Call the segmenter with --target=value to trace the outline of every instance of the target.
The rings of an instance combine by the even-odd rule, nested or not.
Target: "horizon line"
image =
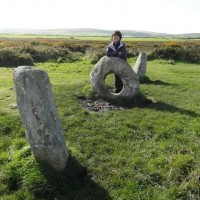
[[[67,30],[84,29],[98,30],[107,31],[111,31],[115,30],[126,31],[141,32],[148,33],[163,34],[170,35],[177,35],[194,34],[200,34],[200,32],[192,32],[176,33],[172,33],[160,32],[152,31],[142,30],[126,29],[111,29],[95,28],[76,28],[78,27],[74,28],[43,28],[45,29],[41,28],[25,28],[19,27],[21,28],[11,27],[7,27],[1,28],[0,26],[0,30],[12,29],[25,30],[33,30],[37,31],[54,30]]]

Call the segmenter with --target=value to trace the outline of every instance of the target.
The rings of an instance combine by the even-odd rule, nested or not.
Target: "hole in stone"
[[[111,73],[107,75],[105,79],[105,86],[108,88],[109,92],[116,94],[120,93],[122,91],[123,87],[123,83],[120,77],[119,76],[115,76],[115,74],[113,73]]]

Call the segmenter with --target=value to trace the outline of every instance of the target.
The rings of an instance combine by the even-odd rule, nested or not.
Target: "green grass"
[[[178,39],[174,38],[141,38],[137,37],[139,38],[135,37],[125,37],[124,36],[123,41],[156,41],[161,42],[176,41],[183,41],[186,39],[176,38]],[[109,37],[90,37],[84,36],[86,37],[77,36],[79,37],[74,37],[74,39],[85,40],[95,40],[95,41],[97,40],[108,41],[112,39]]]
[[[30,34],[0,34],[0,38],[4,38],[15,39],[29,39],[34,38],[32,39],[37,38],[43,38],[50,39],[48,38],[54,39],[59,38],[70,39],[70,36],[65,36],[49,35],[36,35],[32,34],[34,35]]]
[[[76,36],[70,37],[72,36],[58,35],[43,35],[19,34],[0,34],[0,38],[17,39],[41,39],[70,39],[72,38],[76,40],[85,40],[106,41],[110,41],[110,37],[104,36],[106,37],[100,36]],[[122,41],[156,41],[160,42],[177,41],[184,41],[188,39],[182,38],[150,38],[130,37],[126,37],[122,39],[124,40]],[[198,39],[190,39],[193,40],[200,40]]]
[[[61,64],[51,63],[42,63],[35,66],[48,72],[53,88],[56,103],[62,122],[64,131],[70,154],[70,159],[67,173],[61,176],[45,171],[35,160],[29,149],[17,110],[10,109],[10,104],[14,103],[15,95],[14,95],[12,78],[13,68],[0,68],[0,97],[3,96],[0,105],[0,199],[12,199],[16,200],[27,199],[97,199],[166,200],[173,200],[177,199],[184,200],[200,199],[200,155],[199,141],[200,137],[200,105],[199,100],[200,92],[199,88],[200,82],[200,66],[195,64],[178,63],[171,65],[162,60],[148,62],[147,75],[149,79],[141,85],[141,91],[152,99],[154,103],[143,107],[135,107],[127,109],[102,113],[89,112],[81,108],[78,102],[78,98],[85,95],[85,88],[89,87],[89,74],[93,66],[89,60],[76,61],[78,62]],[[87,175],[77,175],[84,167],[87,171]],[[129,58],[129,62],[132,66],[136,60]]]

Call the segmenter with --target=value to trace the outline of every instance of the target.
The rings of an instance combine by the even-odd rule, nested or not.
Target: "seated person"
[[[126,60],[126,47],[124,43],[122,41],[121,43],[122,35],[120,31],[114,31],[112,35],[112,41],[109,45],[106,51],[106,55],[109,57],[118,57],[124,60]],[[115,93],[117,93],[121,92],[122,88],[123,88],[123,84],[119,76],[115,75],[115,89],[116,87]]]

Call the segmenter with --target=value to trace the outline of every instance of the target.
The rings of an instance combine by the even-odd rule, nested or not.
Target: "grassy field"
[[[92,37],[86,37],[77,39],[61,38],[19,38],[0,38],[0,65],[8,67],[23,65],[30,65],[34,63],[43,62],[55,62],[59,63],[68,62],[73,62],[83,57],[86,57],[92,60],[93,63],[97,62],[105,53],[107,47],[110,42],[110,38],[103,38],[106,40],[101,40],[102,38]],[[172,60],[191,63],[200,63],[200,40],[178,40],[174,41],[171,39],[139,38],[128,41],[128,38],[123,38],[124,43],[125,41],[127,52],[127,57],[131,58],[139,56],[139,52],[145,52],[148,56],[148,60],[161,59]]]
[[[13,108],[15,97],[12,78],[13,68],[0,68],[0,191],[0,200],[43,199],[75,199],[88,200],[92,199],[141,200],[195,200],[200,199],[200,102],[200,65],[194,64],[177,63],[173,66],[162,60],[148,61],[147,75],[150,80],[146,83],[141,84],[141,91],[153,100],[153,103],[143,107],[136,107],[115,111],[110,111],[103,113],[90,112],[81,108],[78,102],[79,97],[86,96],[90,91],[89,74],[93,66],[90,60],[85,59],[72,63],[39,63],[34,67],[48,72],[52,85],[58,110],[61,118],[66,139],[70,154],[68,173],[61,176],[45,171],[38,165],[30,151],[17,110]],[[132,66],[136,60],[130,58],[128,61]],[[88,172],[81,174],[76,171],[82,171],[83,168]]]

